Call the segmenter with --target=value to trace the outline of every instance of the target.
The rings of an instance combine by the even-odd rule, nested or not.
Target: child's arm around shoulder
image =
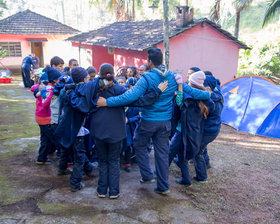
[[[138,107],[142,107],[151,105],[158,100],[161,94],[166,90],[168,85],[168,81],[164,81],[166,82],[161,82],[158,86],[158,87],[150,89],[150,90],[137,100],[135,101],[131,104],[128,106]]]
[[[187,84],[183,84],[183,91],[188,94],[194,99],[201,100],[207,100],[209,99],[211,95],[209,91],[205,91],[198,89],[192,87]]]

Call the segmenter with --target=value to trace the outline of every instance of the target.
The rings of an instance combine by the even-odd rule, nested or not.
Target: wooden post
[[[164,59],[165,65],[168,70],[169,66],[169,28],[168,11],[168,0],[163,0],[164,18],[163,27],[164,33],[163,33],[164,51]]]

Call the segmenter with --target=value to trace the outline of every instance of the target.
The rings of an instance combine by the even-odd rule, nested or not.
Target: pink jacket
[[[35,95],[37,96],[36,105],[35,115],[39,117],[51,117],[51,114],[50,105],[53,94],[53,86],[50,84],[48,84],[46,88],[47,88],[47,95],[46,99],[43,99],[39,92]],[[34,92],[39,86],[39,84],[36,84],[31,87],[31,91]]]

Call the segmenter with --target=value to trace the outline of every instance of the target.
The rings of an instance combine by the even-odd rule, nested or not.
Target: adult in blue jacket
[[[150,183],[155,182],[149,159],[149,155],[147,147],[152,137],[155,151],[155,164],[157,179],[157,186],[155,189],[155,193],[166,194],[169,192],[169,180],[168,176],[169,170],[169,158],[168,154],[169,148],[169,137],[171,129],[172,107],[174,95],[178,87],[173,73],[165,68],[165,67],[162,63],[163,59],[163,55],[160,49],[153,48],[148,51],[148,65],[150,66],[151,70],[141,75],[142,76],[134,87],[123,94],[119,96],[107,98],[108,99],[99,98],[97,105],[102,106],[117,107],[127,105],[141,97],[149,90],[158,86],[160,82],[168,81],[168,87],[160,96],[158,100],[151,105],[142,107],[141,119],[139,124],[135,131],[134,147],[138,165],[140,169],[141,176],[140,183]],[[210,92],[194,89],[187,85],[184,85],[184,90],[197,99],[209,99]]]
[[[206,75],[206,78],[204,82],[204,86],[206,87],[210,87],[212,91],[211,96],[211,98],[215,105],[215,108],[213,112],[209,114],[206,121],[205,120],[204,128],[204,132],[202,140],[201,149],[202,147],[203,154],[207,169],[211,168],[210,161],[207,150],[207,145],[213,141],[215,140],[219,133],[221,126],[221,113],[223,109],[224,99],[222,94],[219,89],[220,88],[219,81],[215,77],[210,75]]]
[[[25,89],[26,88],[31,88],[31,86],[35,83],[31,80],[30,76],[31,68],[31,64],[34,68],[34,65],[31,55],[29,55],[23,59],[21,69],[22,77]]]

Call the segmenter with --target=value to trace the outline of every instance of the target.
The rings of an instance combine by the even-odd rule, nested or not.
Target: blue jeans
[[[141,175],[143,180],[150,180],[154,178],[149,159],[149,155],[147,147],[152,139],[154,146],[155,160],[155,164],[157,179],[157,189],[164,191],[169,189],[169,180],[168,176],[169,170],[169,157],[168,153],[169,149],[169,137],[171,129],[171,121],[157,122],[152,122],[141,119],[141,120],[135,131],[134,147],[138,166],[139,166]]]
[[[177,129],[174,135],[171,140],[169,150],[169,167],[170,165],[173,160],[178,154],[180,149],[181,143],[181,131],[180,133]]]
[[[74,153],[74,161],[73,170],[70,179],[70,185],[71,189],[76,189],[80,187],[80,185],[83,175],[83,171],[85,171],[85,173],[91,173],[93,169],[93,167],[91,163],[88,160],[85,154],[86,151],[84,143],[84,137],[77,137],[74,143],[73,149]]]
[[[109,187],[109,196],[114,196],[118,194],[119,194],[120,169],[120,159],[121,145],[121,141],[114,143],[108,143],[102,140],[96,139],[95,140],[95,141],[97,153],[99,160],[99,177],[97,191],[99,194],[106,195]]]

